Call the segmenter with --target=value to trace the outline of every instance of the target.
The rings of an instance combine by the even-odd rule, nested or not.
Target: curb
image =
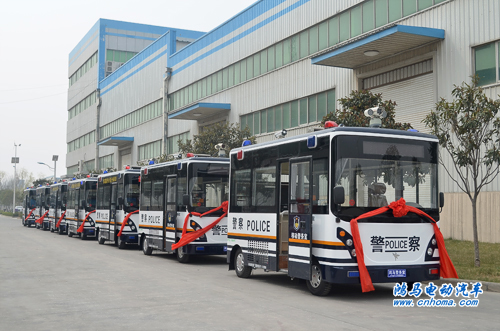
[[[455,283],[459,282],[472,283],[481,282],[482,286],[481,288],[483,291],[500,293],[500,283],[482,281],[474,280],[469,280],[450,278],[440,278],[442,279],[432,281],[435,285],[441,285],[445,283]],[[422,283],[429,283],[430,281],[426,281]]]

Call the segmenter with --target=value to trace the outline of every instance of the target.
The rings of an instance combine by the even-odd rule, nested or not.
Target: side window
[[[150,209],[151,203],[151,197],[152,185],[151,187],[152,182],[150,181],[143,181],[141,187],[141,207],[145,207],[142,209],[147,210],[152,210]]]
[[[187,194],[187,178],[183,176],[179,176],[178,178],[177,176],[177,204],[178,206],[182,206],[183,199],[183,195]]]
[[[105,185],[107,186],[103,187],[103,194],[102,209],[109,209],[110,207],[111,190],[111,186],[109,185]]]
[[[313,204],[313,214],[327,214],[328,212],[328,158],[324,158],[320,159],[313,160],[313,198],[312,196]]]
[[[97,190],[97,209],[103,209],[103,192],[104,188],[101,186],[99,186]]]
[[[237,170],[233,172],[232,180],[232,184],[234,189],[231,192],[231,202],[234,207],[236,207],[234,211],[238,212],[239,211],[248,210],[248,208],[241,208],[244,207],[249,207],[251,200],[251,169],[244,169],[242,170]]]
[[[159,180],[152,182],[152,187],[151,206],[151,210],[162,210],[163,202],[163,191],[164,193],[163,186],[163,181]]]
[[[266,167],[258,168],[254,169],[253,174],[253,181],[252,186],[253,190],[252,195],[252,206],[275,206],[276,198],[276,167],[272,166],[270,167]]]

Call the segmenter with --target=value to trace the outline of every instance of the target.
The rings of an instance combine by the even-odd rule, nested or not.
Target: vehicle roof
[[[179,163],[225,163],[229,164],[230,160],[229,158],[209,157],[198,157],[194,157],[186,158],[178,160],[169,161],[165,162],[141,167],[141,171],[146,168],[151,169],[164,167],[165,166],[176,165]]]
[[[416,137],[427,140],[437,140],[436,136],[424,133],[401,130],[380,128],[364,127],[336,127],[316,131],[294,136],[282,138],[274,140],[232,149],[230,153],[233,154],[240,150],[250,149],[263,147],[269,145],[282,144],[296,140],[300,140],[315,135],[320,137],[321,136],[329,135],[332,133],[340,133],[344,132],[349,133],[371,134],[390,135],[399,136]]]

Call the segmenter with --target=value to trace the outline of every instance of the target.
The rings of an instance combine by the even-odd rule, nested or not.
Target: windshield
[[[228,187],[229,169],[229,165],[225,164],[215,164],[192,164],[190,168],[189,184],[188,189],[189,189],[191,206],[194,207],[195,212],[204,212],[220,206],[223,201],[227,201],[228,199],[227,195],[229,191]]]
[[[335,167],[335,186],[344,186],[345,196],[345,202],[341,205],[343,213],[355,216],[367,211],[365,207],[370,210],[385,206],[394,201],[404,198],[407,204],[421,209],[437,209],[437,144],[432,142],[385,138],[346,136],[337,137],[337,149]]]
[[[91,209],[95,209],[96,207],[97,184],[97,182],[86,182],[86,199],[87,207]]]
[[[124,182],[125,186],[125,201],[124,201],[127,211],[133,211],[139,209],[140,186],[139,181],[139,174],[126,174]]]

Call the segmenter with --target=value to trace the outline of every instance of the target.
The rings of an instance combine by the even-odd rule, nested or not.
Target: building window
[[[96,52],[81,66],[70,76],[69,81],[69,86],[72,86],[77,81],[96,64],[98,59],[97,56],[97,52]]]
[[[326,114],[335,110],[335,90],[333,89],[296,100],[295,100],[269,108],[261,110],[240,117],[240,125],[241,129],[249,128],[251,135],[263,134],[274,132],[284,129],[288,129],[311,123],[320,122]]]
[[[162,115],[162,98],[154,102],[136,110],[105,125],[99,128],[101,133],[100,140],[111,136],[119,132],[126,130],[150,120],[158,117]]]
[[[181,134],[173,136],[167,138],[167,154],[174,154],[179,152],[179,150],[178,141],[182,141],[184,144],[189,138],[189,132],[186,132]]]
[[[474,48],[475,68],[475,74],[479,76],[479,85],[486,85],[494,83],[498,81],[500,76],[499,69],[500,55],[498,51],[499,41],[487,44]]]
[[[73,151],[86,146],[95,142],[95,131],[86,134],[72,141],[67,144],[67,152],[69,153]]]
[[[138,156],[139,154],[138,160],[146,160],[158,157],[162,154],[161,151],[161,140],[158,140],[138,147]]]
[[[103,169],[113,168],[114,166],[114,154],[109,154],[111,155],[104,156],[99,158],[99,160],[100,168]]]

